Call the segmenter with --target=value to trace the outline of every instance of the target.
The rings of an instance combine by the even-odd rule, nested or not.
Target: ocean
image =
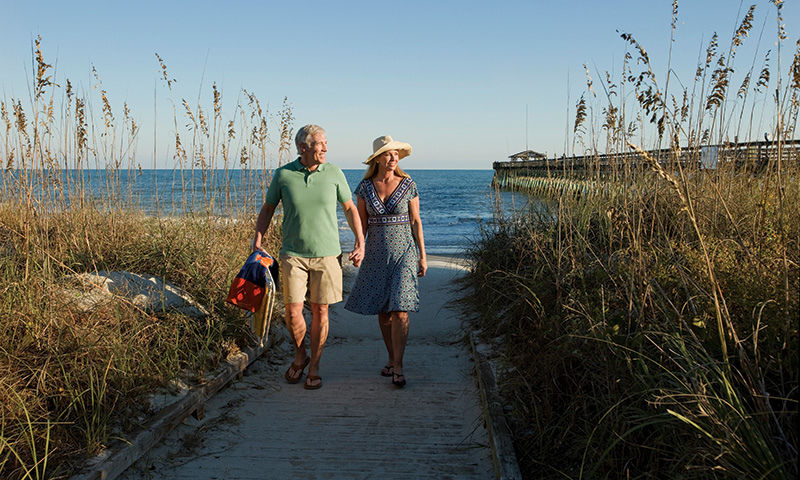
[[[261,171],[217,170],[204,179],[199,172],[185,174],[182,180],[180,172],[169,170],[145,170],[121,171],[113,178],[108,178],[103,169],[62,172],[60,189],[51,189],[50,194],[60,195],[64,192],[76,191],[75,185],[82,181],[88,196],[96,203],[121,201],[131,203],[147,213],[165,215],[179,215],[187,207],[210,205],[209,198],[214,198],[214,215],[225,216],[233,212],[253,212],[253,222],[263,199],[263,189],[266,181]],[[406,170],[417,184],[420,197],[420,209],[427,254],[456,255],[463,253],[478,237],[481,224],[493,220],[493,205],[500,204],[505,214],[528,207],[530,202],[539,201],[522,193],[496,192],[491,185],[494,170]],[[351,250],[354,239],[340,207],[339,212],[340,237],[343,251]],[[20,194],[13,188],[15,172],[5,171],[0,186],[0,199]],[[365,173],[363,169],[345,169],[344,173],[353,191]],[[118,192],[118,198],[111,198],[111,192]],[[185,189],[172,185],[188,185]]]
[[[405,170],[417,184],[420,200],[420,214],[422,222],[427,254],[456,255],[463,253],[479,235],[479,229],[482,223],[493,221],[493,205],[496,201],[497,192],[491,185],[494,170]],[[506,192],[501,192],[499,202],[506,214],[515,209],[526,208],[532,199],[525,194]],[[353,244],[353,236],[340,209],[340,234],[343,250],[347,251]],[[363,177],[364,170],[343,170],[353,191]]]

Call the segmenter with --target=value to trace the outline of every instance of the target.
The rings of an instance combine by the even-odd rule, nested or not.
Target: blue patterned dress
[[[375,190],[371,179],[362,180],[356,189],[355,194],[365,200],[368,217],[368,224],[364,259],[360,267],[352,290],[345,305],[346,309],[359,314],[368,315],[398,311],[415,312],[419,310],[419,301],[417,267],[419,255],[411,230],[409,215],[409,201],[418,196],[416,184],[409,178],[405,176],[385,204],[381,201]]]

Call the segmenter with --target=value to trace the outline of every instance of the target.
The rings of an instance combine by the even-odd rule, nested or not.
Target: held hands
[[[363,244],[357,244],[354,249],[350,252],[349,256],[349,260],[352,262],[355,267],[358,267],[362,261],[364,257],[364,248]]]

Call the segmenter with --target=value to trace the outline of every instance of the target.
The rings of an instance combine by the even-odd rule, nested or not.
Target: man
[[[306,125],[298,131],[295,141],[299,156],[295,161],[275,170],[265,201],[256,221],[253,251],[264,251],[261,244],[279,201],[283,204],[282,245],[279,257],[286,313],[286,323],[295,345],[295,359],[284,375],[288,383],[300,383],[307,365],[309,369],[304,388],[317,390],[322,384],[319,374],[319,363],[328,333],[328,306],[342,300],[342,273],[339,261],[341,251],[336,214],[336,202],[342,205],[347,221],[355,236],[355,246],[348,256],[356,267],[360,264],[364,255],[364,236],[360,218],[345,177],[340,168],[325,162],[327,147],[325,131],[317,125]],[[303,307],[307,292],[311,304],[312,316],[309,357],[304,344],[306,329]]]

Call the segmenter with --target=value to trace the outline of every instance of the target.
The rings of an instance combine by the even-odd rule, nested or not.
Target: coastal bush
[[[614,171],[598,170],[599,159],[583,175],[604,180],[606,187],[579,194],[563,190],[543,202],[550,210],[523,212],[489,223],[469,253],[474,265],[463,281],[470,287],[464,299],[484,340],[496,343],[501,391],[506,401],[523,476],[531,478],[797,478],[798,328],[800,293],[800,172],[797,149],[786,149],[757,168],[722,162],[713,169],[699,169],[699,158],[682,154],[712,142],[701,122],[719,122],[718,104],[726,98],[721,69],[731,66],[734,58],[713,52],[699,71],[717,65],[716,84],[697,86],[706,95],[694,116],[684,114],[680,101],[672,102],[658,87],[645,52],[630,35],[622,35],[638,54],[643,71],[637,78],[626,55],[626,80],[635,81],[639,110],[628,111],[613,104],[615,93],[604,110],[619,115],[605,125],[630,125],[626,117],[644,119],[637,129],[648,128],[647,119],[661,138],[673,141],[668,158],[658,158],[636,145],[625,129],[603,128],[609,138],[599,142],[613,152],[636,151],[638,156],[620,156]],[[800,95],[800,49],[781,93],[775,95],[774,139],[776,147],[793,139]],[[731,42],[743,41],[751,24],[752,8]],[[728,144],[727,132],[720,128],[718,144]],[[603,89],[614,92],[610,80]],[[780,2],[774,2],[780,19]]]

